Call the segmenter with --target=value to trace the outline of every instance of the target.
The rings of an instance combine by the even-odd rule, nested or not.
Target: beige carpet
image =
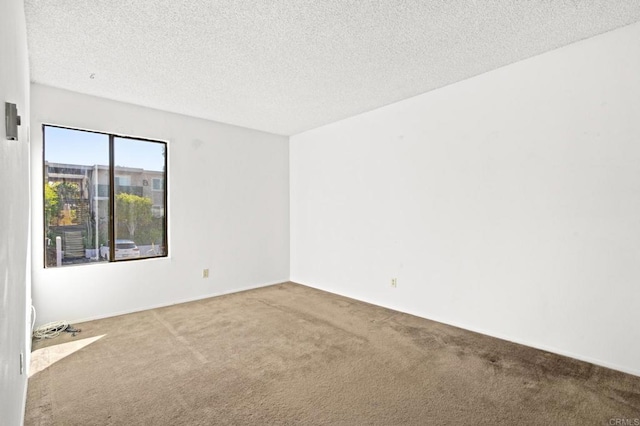
[[[615,421],[640,418],[640,378],[507,342],[290,283],[190,303],[74,325],[83,331],[74,337],[69,334],[33,345],[37,348],[105,335],[32,376],[29,381],[26,425],[216,425],[220,424],[387,425],[534,425],[613,425]]]

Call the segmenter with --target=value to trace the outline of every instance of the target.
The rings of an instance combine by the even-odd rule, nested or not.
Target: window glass
[[[45,131],[44,160],[44,204],[45,266],[49,267],[54,266],[95,262],[101,261],[100,248],[109,239],[109,169],[109,136],[103,134],[46,126]]]
[[[45,267],[166,256],[166,192],[164,183],[166,178],[166,143],[50,126],[44,126],[44,195]]]
[[[165,244],[165,221],[164,215],[165,195],[164,191],[157,191],[156,182],[163,182],[165,173],[165,144],[135,139],[116,137],[114,141],[114,153],[115,175],[127,178],[128,186],[116,186],[115,197],[115,230],[117,250],[116,257],[151,257],[163,255]],[[149,180],[153,181],[153,190],[143,184]]]
[[[154,178],[153,181],[152,186],[153,184],[153,190],[158,191],[163,191],[164,189],[164,179],[158,178]]]
[[[123,176],[118,176],[116,175],[114,179],[114,184],[115,182],[116,187],[123,186],[130,186],[131,184],[131,177],[127,175]]]

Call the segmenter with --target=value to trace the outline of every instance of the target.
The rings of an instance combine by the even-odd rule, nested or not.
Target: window
[[[164,191],[164,179],[159,178],[155,178],[152,180],[153,190],[156,191]]]
[[[115,185],[118,186],[130,186],[131,184],[131,176],[115,176],[114,181]]]
[[[167,256],[167,219],[166,215],[167,195],[164,183],[166,179],[167,147],[164,142],[44,125],[43,129],[44,139],[44,224],[45,242],[44,247],[45,267],[49,267]]]

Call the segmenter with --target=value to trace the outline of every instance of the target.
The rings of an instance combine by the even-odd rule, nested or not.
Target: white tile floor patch
[[[91,344],[105,336],[104,334],[99,336],[91,337],[57,345],[42,348],[32,352],[31,357],[29,373],[29,377],[31,377],[37,373],[47,368],[54,363],[79,350]]]

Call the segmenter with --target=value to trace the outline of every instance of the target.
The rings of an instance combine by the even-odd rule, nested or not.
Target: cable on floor
[[[35,329],[33,333],[33,337],[39,340],[44,339],[48,339],[56,337],[61,333],[67,329],[71,325],[66,321],[58,321],[45,324]]]

